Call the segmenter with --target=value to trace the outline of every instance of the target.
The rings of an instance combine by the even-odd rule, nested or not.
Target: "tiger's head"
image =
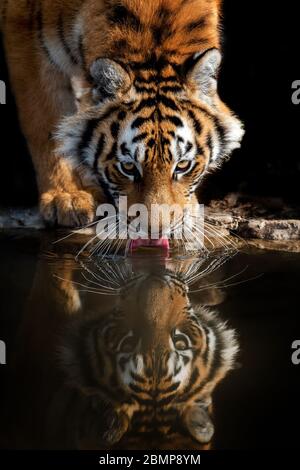
[[[241,142],[243,131],[241,123],[220,99],[217,92],[217,76],[222,56],[217,48],[212,48],[191,57],[180,65],[163,59],[155,60],[150,58],[148,62],[128,65],[104,58],[94,61],[90,69],[92,89],[77,85],[76,92],[81,103],[78,113],[66,119],[60,127],[58,137],[61,143],[60,150],[80,172],[87,185],[93,183],[100,185],[106,198],[116,204],[120,196],[127,196],[128,205],[141,204],[146,206],[150,215],[152,204],[183,207],[197,203],[195,191],[207,173],[221,164]],[[162,225],[161,235],[168,238],[170,233],[165,233]],[[152,223],[149,218],[149,230]]]
[[[63,351],[63,364],[70,382],[86,396],[98,397],[110,410],[107,428],[100,437],[109,445],[116,444],[124,435],[153,438],[153,436],[169,439],[181,429],[202,444],[210,442],[214,429],[211,417],[212,394],[216,386],[233,366],[238,348],[234,333],[218,318],[217,314],[203,305],[194,305],[190,302],[187,280],[170,269],[159,272],[149,272],[127,279],[121,290],[117,303],[113,309],[105,314],[95,313],[74,320],[64,340]]]

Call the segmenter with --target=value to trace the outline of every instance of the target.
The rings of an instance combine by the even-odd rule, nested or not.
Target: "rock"
[[[205,209],[205,219],[207,226],[207,230],[210,236],[217,235],[221,237],[227,237],[231,235],[236,235],[246,240],[253,239],[270,241],[300,241],[300,209],[287,205],[281,198],[265,198],[251,197],[237,193],[232,193],[221,200],[213,200]],[[39,230],[45,228],[45,224],[40,216],[37,208],[29,209],[0,209],[0,229],[4,229],[27,228]]]
[[[206,219],[209,223],[228,231],[228,233],[235,234],[246,239],[276,240],[280,241],[293,240],[300,240],[300,209],[286,205],[280,198],[251,198],[238,194],[230,194],[221,201],[212,201],[206,209]]]
[[[271,220],[253,219],[255,220],[250,220],[240,223],[236,232],[239,235],[248,239],[251,238],[267,240],[277,240],[281,241],[292,240],[300,240],[300,220]]]

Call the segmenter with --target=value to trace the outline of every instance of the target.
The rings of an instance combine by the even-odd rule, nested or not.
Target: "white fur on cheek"
[[[236,118],[232,116],[227,120],[226,124],[228,124],[228,131],[227,135],[228,145],[228,152],[230,152],[237,148],[240,148],[242,139],[245,133],[242,123]]]
[[[220,152],[220,145],[217,137],[215,136],[217,135],[213,135],[212,138],[212,150],[211,161],[214,162],[218,159]]]

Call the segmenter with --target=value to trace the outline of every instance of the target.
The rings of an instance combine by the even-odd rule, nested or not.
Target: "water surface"
[[[299,405],[300,367],[292,364],[292,342],[300,337],[299,298],[298,294],[300,254],[246,249],[234,254],[220,251],[202,257],[163,259],[151,252],[131,258],[108,259],[81,257],[76,261],[74,257],[83,241],[69,240],[55,245],[59,235],[15,232],[0,235],[0,266],[0,340],[5,341],[7,349],[7,366],[0,366],[1,398],[0,444],[2,448],[99,449],[115,448],[120,449],[229,449],[275,447],[292,447],[298,445],[298,434],[293,432],[293,424],[300,418]]]

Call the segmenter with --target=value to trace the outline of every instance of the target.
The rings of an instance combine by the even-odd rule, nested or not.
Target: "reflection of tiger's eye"
[[[176,350],[181,351],[183,351],[189,349],[189,345],[188,341],[186,337],[182,335],[175,335],[173,339],[174,347],[175,345]]]

